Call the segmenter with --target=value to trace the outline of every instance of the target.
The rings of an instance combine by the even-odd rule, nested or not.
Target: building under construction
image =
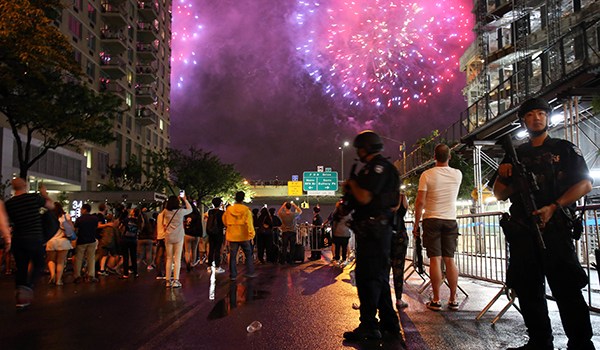
[[[487,0],[474,2],[476,39],[461,58],[461,69],[467,74],[467,85],[463,91],[469,107],[461,115],[458,121],[440,134],[439,139],[454,145],[455,151],[473,154],[475,183],[479,191],[479,202],[482,197],[482,192],[501,155],[495,141],[509,133],[517,138],[522,128],[516,113],[520,103],[531,97],[542,97],[548,100],[554,109],[551,115],[551,135],[569,140],[580,147],[591,170],[600,169],[598,128],[600,108],[600,0],[535,0],[527,1]],[[432,164],[431,157],[434,143],[413,151],[406,157],[406,171],[402,177],[408,177],[423,170]]]

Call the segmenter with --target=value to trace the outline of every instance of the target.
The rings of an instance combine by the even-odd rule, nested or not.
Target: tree
[[[136,156],[132,155],[126,162],[125,166],[118,165],[113,165],[109,166],[108,183],[101,186],[101,190],[106,191],[121,191],[140,190],[144,189],[141,181],[143,172],[142,167]]]
[[[51,149],[68,146],[78,147],[82,141],[105,145],[113,141],[112,127],[117,116],[123,112],[121,99],[111,94],[100,94],[80,83],[80,71],[78,63],[74,59],[73,50],[68,41],[58,30],[47,15],[58,9],[59,1],[36,1],[17,0],[13,1],[0,1],[0,112],[4,114],[15,138],[20,171],[19,176],[25,178],[29,169]],[[34,138],[40,140],[41,144],[38,150],[34,150],[33,143]]]
[[[178,150],[170,150],[170,169],[171,177],[175,185],[185,190],[190,198],[195,198],[204,203],[213,196],[221,196],[225,197],[240,189],[243,183],[243,177],[234,169],[233,165],[222,163],[219,158],[211,153],[191,147],[186,154]]]

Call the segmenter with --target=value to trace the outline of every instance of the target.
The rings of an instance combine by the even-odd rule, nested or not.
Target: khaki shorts
[[[458,234],[458,226],[456,220],[432,219],[423,219],[423,245],[426,249],[428,257],[438,257],[440,256],[453,258],[457,247]]]

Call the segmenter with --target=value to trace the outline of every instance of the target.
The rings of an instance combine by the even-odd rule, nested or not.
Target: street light
[[[344,148],[349,146],[349,142],[348,141],[344,141],[346,142],[343,142],[342,146],[338,147],[338,148],[341,152],[341,170],[340,168],[341,181],[343,181],[345,180],[344,175]]]

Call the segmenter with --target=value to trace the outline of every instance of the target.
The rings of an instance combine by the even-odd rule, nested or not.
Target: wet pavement
[[[329,264],[327,254],[320,260],[291,266],[267,264],[257,266],[258,277],[251,279],[241,276],[231,282],[227,273],[216,276],[215,300],[209,300],[210,275],[202,264],[188,274],[183,268],[181,273],[182,289],[166,289],[163,281],[156,280],[154,271],[142,271],[137,279],[122,280],[115,276],[102,277],[99,283],[73,284],[71,274],[65,275],[65,286],[38,285],[34,302],[27,310],[15,310],[13,276],[0,275],[0,349],[320,349],[502,349],[523,344],[527,339],[520,313],[512,307],[493,327],[490,322],[506,303],[506,298],[502,296],[478,322],[475,318],[500,289],[499,285],[460,277],[459,284],[469,297],[459,292],[460,309],[456,312],[444,309],[440,312],[429,311],[424,305],[430,296],[424,280],[413,272],[405,285],[405,299],[410,306],[400,313],[407,346],[400,341],[350,343],[343,340],[342,333],[358,326],[359,312],[351,307],[358,302],[355,288],[350,284],[349,267],[342,270]],[[567,340],[561,327],[557,309],[553,302],[549,302],[557,349],[565,349]],[[600,315],[592,313],[596,348],[600,350]],[[249,334],[245,328],[255,319],[262,323],[262,330]],[[442,299],[447,298],[448,290],[442,287]]]

